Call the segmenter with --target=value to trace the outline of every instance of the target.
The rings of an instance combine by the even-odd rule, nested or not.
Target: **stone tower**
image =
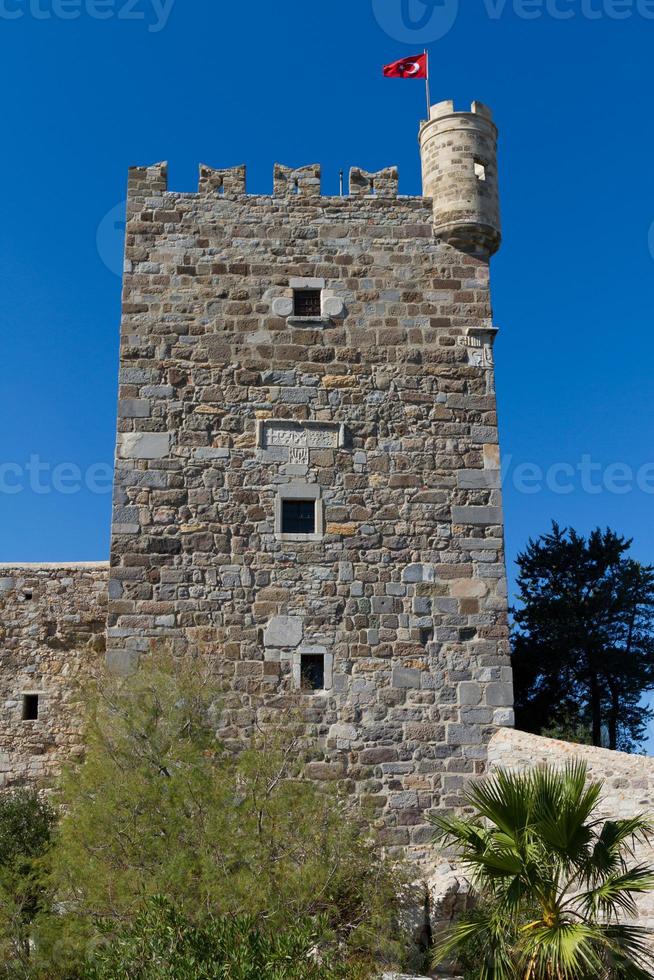
[[[320,167],[275,167],[273,196],[247,195],[245,167],[219,171],[201,166],[198,193],[169,193],[165,164],[130,170],[120,365],[120,394],[109,597],[108,660],[113,669],[128,670],[156,639],[168,641],[179,654],[206,657],[231,693],[222,720],[225,738],[241,739],[291,705],[299,706],[319,754],[307,773],[317,779],[339,780],[380,810],[388,844],[420,849],[430,837],[429,810],[454,804],[466,775],[484,770],[488,739],[512,716],[497,425],[493,373],[489,259],[500,243],[494,125],[489,110],[478,103],[462,114],[443,102],[420,131],[425,197],[399,197],[395,168],[372,174],[353,168],[347,197],[321,197]]]

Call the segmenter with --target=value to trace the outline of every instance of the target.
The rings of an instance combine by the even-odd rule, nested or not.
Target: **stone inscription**
[[[261,448],[280,447],[289,449],[289,463],[307,465],[309,463],[309,449],[332,449],[343,445],[343,427],[338,423],[293,423],[285,421],[266,421],[261,424],[259,433],[258,444]]]

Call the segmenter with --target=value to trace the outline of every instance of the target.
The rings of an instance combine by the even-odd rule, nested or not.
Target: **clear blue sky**
[[[420,51],[428,42],[432,67],[432,101],[452,97],[461,109],[477,98],[493,107],[501,133],[501,183],[505,240],[492,268],[496,323],[501,327],[496,353],[502,444],[507,472],[505,500],[509,559],[554,518],[584,531],[607,524],[634,538],[635,554],[654,561],[654,465],[635,476],[654,459],[652,440],[652,321],[654,218],[651,60],[654,37],[654,0],[429,0],[332,0],[328,3],[192,0],[0,0],[0,76],[3,98],[2,217],[0,224],[0,315],[2,326],[0,449],[4,487],[24,483],[20,493],[0,493],[0,560],[102,559],[108,556],[110,494],[75,490],[76,470],[52,470],[68,462],[102,490],[102,472],[88,467],[111,464],[114,435],[119,313],[121,232],[115,209],[124,200],[127,166],[170,160],[170,189],[193,191],[200,161],[216,166],[247,162],[250,191],[270,193],[274,161],[295,165],[321,161],[327,193],[337,192],[339,168],[399,165],[402,193],[420,192],[417,125],[425,110],[422,83],[383,80],[382,63]],[[597,471],[550,471],[553,463],[582,468],[584,457]],[[547,475],[572,491],[556,494],[544,484]],[[542,467],[544,481],[532,480],[526,462]],[[633,469],[632,484],[625,487],[620,462]]]

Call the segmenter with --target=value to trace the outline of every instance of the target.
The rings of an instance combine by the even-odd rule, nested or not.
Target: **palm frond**
[[[654,889],[654,867],[633,863],[636,845],[654,838],[654,825],[642,815],[603,823],[597,812],[602,783],[589,780],[584,761],[572,761],[563,768],[543,767],[520,773],[502,770],[468,789],[466,800],[475,810],[474,818],[434,817],[438,840],[456,845],[461,863],[469,870],[485,906],[478,914],[469,913],[436,947],[441,959],[464,950],[473,975],[480,980],[516,980],[519,976],[535,980],[653,980],[654,973],[646,972],[654,958],[649,931],[622,924],[636,913],[636,896]]]
[[[576,896],[573,900],[581,906],[587,914],[595,915],[614,916],[621,912],[631,917],[635,917],[637,913],[637,907],[632,894],[641,894],[654,889],[654,870],[648,865],[639,865],[621,873],[612,874],[607,876],[593,888]]]
[[[632,980],[651,980],[654,963],[654,948],[652,944],[653,935],[652,930],[634,925],[612,923],[602,927],[606,958],[616,977]]]
[[[588,977],[600,978],[603,974],[602,956],[598,950],[598,942],[601,938],[596,927],[583,922],[568,921],[559,919],[551,924],[539,923],[523,929],[520,936],[520,959],[525,966],[529,963],[535,963],[534,977],[563,977],[578,980]]]
[[[469,789],[466,795],[467,802],[474,807],[480,816],[484,818],[512,839],[526,828],[530,819],[531,801],[530,785],[532,777],[530,773],[517,773],[498,768],[491,779],[476,782]]]
[[[475,973],[481,980],[516,980],[515,963],[512,953],[512,944],[515,934],[515,929],[512,918],[498,913],[497,909],[482,903],[479,907],[468,913],[455,925],[450,928],[445,936],[436,943],[432,955],[432,963],[437,966],[459,956],[462,951],[468,951],[468,959],[473,954]]]
[[[605,822],[598,837],[589,860],[589,864],[586,870],[586,879],[590,880],[593,874],[601,874],[614,871],[623,866],[625,857],[633,857],[636,843],[648,843],[654,835],[654,825],[651,820],[639,814],[632,817],[620,820],[610,820]]]

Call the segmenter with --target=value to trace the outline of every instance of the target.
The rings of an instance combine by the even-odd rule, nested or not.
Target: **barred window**
[[[294,291],[294,315],[300,317],[321,317],[321,291],[318,289],[299,289]]]
[[[316,500],[305,500],[287,499],[282,501],[282,533],[303,534],[314,534],[316,530],[316,522],[315,518],[316,508]]]

